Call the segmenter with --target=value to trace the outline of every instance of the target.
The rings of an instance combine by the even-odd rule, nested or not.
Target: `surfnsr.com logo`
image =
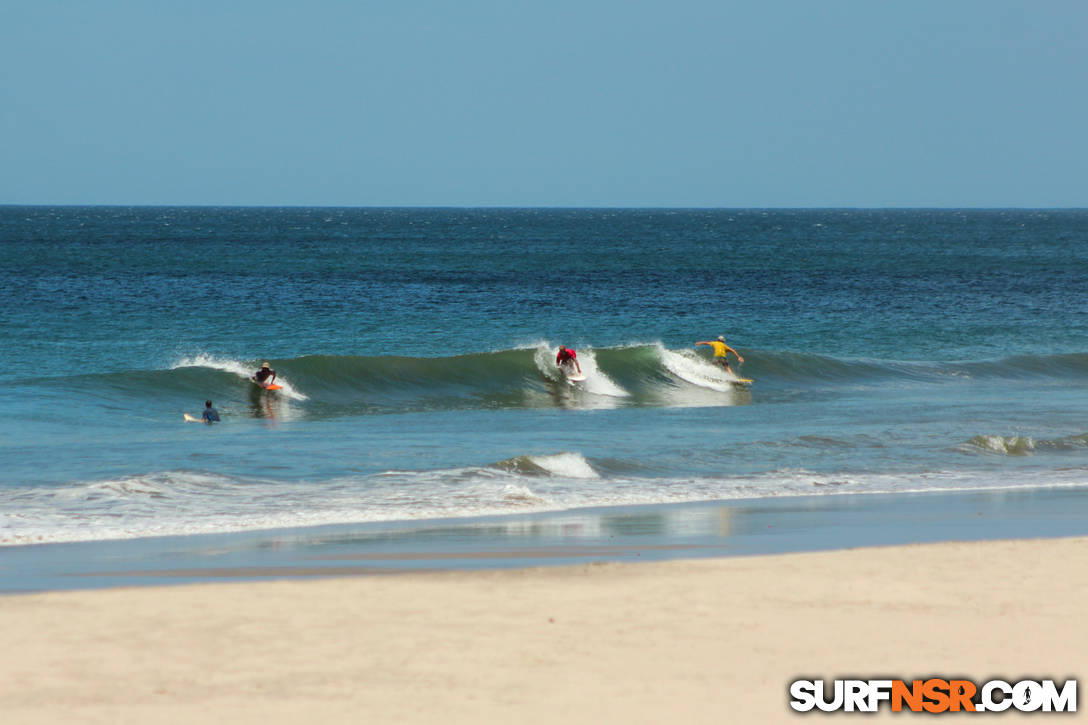
[[[895,712],[907,711],[921,713],[972,712],[1002,712],[1011,709],[1023,712],[1077,712],[1077,680],[1069,679],[1059,686],[1054,680],[1023,680],[1013,683],[997,679],[979,684],[965,679],[930,678],[925,680],[879,679],[796,680],[789,685],[790,707],[799,712],[821,711],[874,712],[884,706]]]

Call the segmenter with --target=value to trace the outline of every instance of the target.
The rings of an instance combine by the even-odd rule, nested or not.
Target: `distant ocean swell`
[[[523,455],[481,466],[427,471],[395,470],[309,481],[291,481],[257,477],[236,477],[200,470],[172,470],[52,486],[0,488],[0,546],[234,532],[264,529],[492,515],[605,506],[653,504],[808,495],[863,494],[1079,486],[1088,485],[1088,470],[1075,468],[1043,471],[1020,471],[1015,478],[996,478],[988,471],[943,470],[919,472],[822,472],[793,467],[743,475],[664,477],[631,475],[636,466],[614,461],[588,459],[576,451]],[[796,445],[837,445],[836,441],[805,440]],[[964,446],[977,446],[974,438]]]

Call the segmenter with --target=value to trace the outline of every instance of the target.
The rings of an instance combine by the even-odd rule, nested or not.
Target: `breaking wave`
[[[1029,436],[976,435],[959,446],[964,452],[994,454],[1004,456],[1029,456],[1038,452],[1083,450],[1088,447],[1088,433],[1051,439],[1035,439]]]
[[[997,484],[987,471],[934,471],[910,473],[826,472],[789,468],[738,475],[678,477],[634,475],[570,450],[556,453],[523,455],[480,466],[434,470],[394,470],[305,481],[233,476],[201,470],[173,470],[48,486],[0,488],[0,546],[219,533],[389,521],[470,517],[600,507],[773,497],[1081,486],[1088,484],[1088,470],[1023,472],[1013,481]]]
[[[1016,356],[1000,360],[960,362],[845,359],[808,353],[747,350],[741,375],[756,380],[751,388],[713,363],[704,350],[671,349],[660,343],[578,350],[578,359],[586,376],[585,382],[569,383],[554,364],[554,346],[541,343],[532,347],[441,357],[311,355],[270,361],[284,389],[267,395],[305,407],[309,414],[476,408],[577,407],[587,408],[632,405],[694,406],[744,404],[757,395],[767,396],[811,388],[832,389],[838,386],[943,384],[982,380],[1061,380],[1088,377],[1088,354]],[[177,360],[166,369],[140,370],[32,381],[38,384],[92,383],[98,393],[185,399],[266,395],[249,380],[261,362],[198,354]]]

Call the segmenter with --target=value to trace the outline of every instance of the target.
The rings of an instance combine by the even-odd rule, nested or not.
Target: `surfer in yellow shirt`
[[[724,343],[724,336],[718,336],[717,341],[704,341],[696,342],[695,345],[706,345],[714,348],[714,355],[713,362],[722,366],[725,370],[731,374],[735,374],[729,364],[727,357],[727,353],[732,352],[736,357],[739,365],[744,362],[743,358],[736,350]]]

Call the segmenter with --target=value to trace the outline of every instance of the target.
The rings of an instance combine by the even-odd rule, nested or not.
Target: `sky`
[[[1087,207],[1088,194],[1088,4],[1080,0],[919,0],[891,3],[856,0],[657,0],[554,0],[154,1],[0,0],[0,204],[69,204],[339,206],[784,207]]]

